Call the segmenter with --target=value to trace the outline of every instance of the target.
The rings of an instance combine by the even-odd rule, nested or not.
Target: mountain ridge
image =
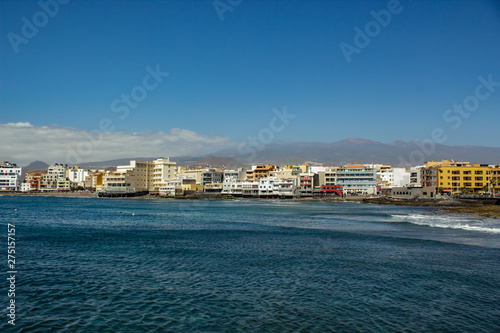
[[[236,149],[225,149],[209,154],[198,156],[183,156],[171,157],[170,161],[175,161],[178,165],[189,166],[197,165],[219,167],[223,165],[227,167],[237,167],[268,163],[273,164],[297,164],[305,162],[320,163],[327,165],[341,165],[355,162],[360,163],[377,163],[398,166],[408,166],[419,165],[426,161],[438,161],[444,159],[470,162],[476,164],[500,164],[500,148],[468,145],[445,145],[414,140],[407,142],[399,140],[389,143],[384,143],[367,139],[351,137],[340,141],[328,143],[322,142],[278,142],[263,146],[245,146],[243,152]],[[128,165],[130,160],[151,161],[159,157],[131,157],[113,160],[79,163],[80,167],[89,169],[115,167],[119,165]]]

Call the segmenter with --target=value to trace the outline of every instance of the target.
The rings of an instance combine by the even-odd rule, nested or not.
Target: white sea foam
[[[405,215],[397,214],[393,214],[392,217],[399,221],[425,226],[440,228],[457,229],[461,229],[465,230],[500,234],[500,221],[493,219],[478,219],[453,215],[446,216],[433,214],[411,214]]]

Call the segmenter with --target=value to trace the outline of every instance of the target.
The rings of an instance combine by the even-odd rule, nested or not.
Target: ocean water
[[[500,332],[500,220],[436,212],[433,208],[370,205],[353,203],[343,203],[241,200],[213,201],[30,197],[0,196],[2,248],[7,253],[7,222],[16,227],[16,326],[7,323],[8,281],[3,279],[0,302],[4,310],[0,325],[0,332],[361,332]],[[4,254],[3,275],[8,278],[7,258]]]

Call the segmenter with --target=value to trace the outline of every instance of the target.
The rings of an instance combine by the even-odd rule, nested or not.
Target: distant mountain
[[[28,170],[47,170],[47,169],[49,165],[46,163],[42,161],[37,161],[39,160],[32,162],[27,166],[23,167],[23,169]]]
[[[220,150],[213,155],[193,157],[189,156],[171,157],[170,160],[182,166],[204,166],[235,168],[267,163],[282,164],[296,164],[305,162],[320,163],[327,165],[340,165],[350,163],[378,163],[396,166],[408,166],[417,165],[427,161],[439,161],[443,159],[453,159],[457,161],[465,161],[473,163],[500,164],[500,148],[479,146],[450,146],[438,144],[432,144],[415,141],[406,142],[402,141],[396,141],[388,144],[359,138],[348,138],[341,141],[331,143],[315,142],[298,142],[290,143],[280,142],[258,147],[244,147],[239,151],[235,149]],[[82,163],[78,166],[88,169],[97,168],[101,169],[112,168],[118,165],[128,165],[131,160],[151,161],[159,157],[131,157],[127,158],[106,161]],[[38,161],[31,163],[43,163],[42,167],[36,169],[47,169],[47,164]]]
[[[280,164],[297,164],[305,161],[330,165],[339,165],[349,163],[379,163],[397,166],[407,166],[420,164],[426,161],[448,159],[453,159],[457,161],[467,161],[473,163],[500,164],[500,148],[477,146],[450,146],[432,143],[432,144],[415,141],[408,142],[396,141],[388,144],[359,138],[349,138],[344,140],[332,143],[311,142],[275,143],[259,147],[244,147],[239,151],[234,149],[221,151],[214,153],[219,156],[231,157],[245,164],[275,163]]]
[[[132,157],[126,158],[112,160],[92,162],[88,162],[77,164],[81,167],[85,169],[102,169],[113,168],[120,165],[129,165],[131,160],[146,161],[152,161],[160,157]],[[174,162],[175,162],[179,165],[183,165],[187,166],[200,161],[203,157],[182,156],[180,157],[173,157],[169,159]]]
[[[189,166],[196,167],[196,166],[207,167],[207,166],[214,167],[224,167],[227,169],[234,169],[242,167],[245,167],[245,165],[235,159],[231,158],[223,157],[219,157],[212,155],[208,155],[201,160]]]

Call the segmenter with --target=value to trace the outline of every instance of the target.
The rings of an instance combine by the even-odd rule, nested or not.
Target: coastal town
[[[77,193],[96,194],[102,197],[132,197],[145,195],[167,197],[186,197],[197,195],[276,199],[340,197],[353,196],[378,196],[399,199],[423,199],[440,198],[453,195],[467,195],[498,196],[500,192],[500,165],[474,164],[470,162],[458,162],[453,160],[429,161],[421,165],[408,168],[377,164],[349,164],[338,166],[326,166],[313,163],[305,163],[298,165],[274,165],[270,164],[256,165],[246,168],[232,168],[205,166],[181,166],[167,158],[159,158],[152,161],[131,160],[129,164],[103,169],[88,169],[55,162],[44,170],[24,169],[11,162],[0,162],[0,192],[5,193]]]

